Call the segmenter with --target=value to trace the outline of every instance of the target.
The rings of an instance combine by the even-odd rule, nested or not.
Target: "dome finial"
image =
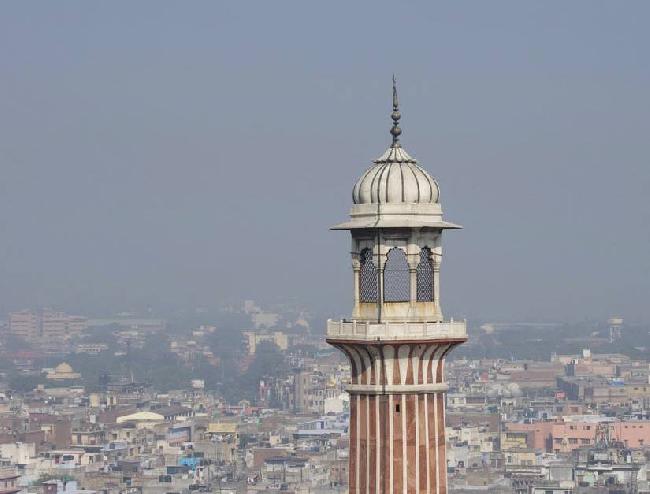
[[[391,116],[393,121],[393,125],[390,131],[393,138],[392,145],[391,147],[396,148],[401,147],[399,141],[399,137],[401,134],[401,130],[399,126],[399,121],[401,117],[399,110],[399,106],[397,93],[396,78],[393,73],[393,110]]]

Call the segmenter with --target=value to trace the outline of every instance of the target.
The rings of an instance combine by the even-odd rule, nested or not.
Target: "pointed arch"
[[[377,302],[378,293],[377,270],[373,258],[373,254],[371,248],[365,248],[360,252],[359,292],[360,301],[364,303],[373,302]]]
[[[410,277],[408,264],[405,252],[397,246],[388,251],[386,263],[384,271],[384,302],[408,302],[410,299]]]
[[[433,263],[431,249],[427,247],[423,247],[420,252],[420,257],[418,265],[416,269],[417,281],[417,302],[429,302],[434,300],[434,276]]]

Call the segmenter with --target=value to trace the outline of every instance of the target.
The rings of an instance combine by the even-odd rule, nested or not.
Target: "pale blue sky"
[[[348,234],[326,230],[347,216],[354,179],[388,146],[391,73],[399,76],[404,147],[440,182],[446,218],[466,227],[446,236],[442,294],[446,314],[473,318],[575,320],[620,314],[630,319],[650,321],[650,163],[650,55],[650,3],[581,1],[309,2],[3,1],[0,14],[0,312],[45,304],[77,311],[106,311],[151,305],[156,308],[187,307],[249,297],[264,300],[297,299],[333,317],[349,313],[351,285]]]

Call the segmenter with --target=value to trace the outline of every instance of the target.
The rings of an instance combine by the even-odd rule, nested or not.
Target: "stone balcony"
[[[339,321],[327,320],[327,339],[342,340],[390,341],[401,340],[465,340],[467,336],[465,321],[432,322],[387,322],[349,321],[345,320]]]

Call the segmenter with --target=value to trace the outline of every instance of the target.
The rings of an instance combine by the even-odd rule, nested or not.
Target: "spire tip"
[[[399,121],[401,117],[401,114],[399,110],[399,105],[397,91],[397,83],[396,78],[394,73],[393,75],[393,110],[391,114],[391,117],[393,121],[393,125],[390,131],[393,139],[391,147],[396,148],[400,147],[399,138],[401,134],[401,130],[399,126]]]

